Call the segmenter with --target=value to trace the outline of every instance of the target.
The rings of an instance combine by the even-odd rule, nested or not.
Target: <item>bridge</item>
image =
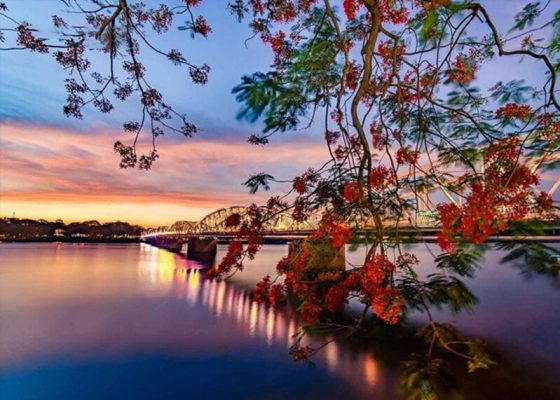
[[[198,222],[186,221],[178,221],[170,226],[163,226],[153,230],[149,230],[141,237],[145,239],[163,236],[180,236],[184,237],[197,236],[215,236],[227,238],[235,236],[237,230],[236,227],[227,227],[225,222],[231,215],[236,214],[242,217],[242,221],[247,212],[248,208],[241,206],[234,206],[232,207],[219,209],[209,214]],[[295,221],[290,213],[285,212],[266,222],[264,226],[264,230],[267,236],[276,236],[283,237],[297,235],[307,235],[318,227],[321,216],[317,213],[312,215],[307,221],[303,222]]]
[[[165,248],[172,251],[180,251],[184,242],[188,242],[188,249],[189,255],[199,254],[211,254],[216,252],[216,244],[220,241],[228,241],[236,236],[237,228],[226,226],[226,221],[231,215],[236,214],[240,216],[242,221],[246,218],[248,207],[234,206],[227,208],[221,208],[209,214],[198,222],[188,221],[178,221],[170,226],[163,226],[156,229],[149,230],[141,236],[142,240],[155,246]],[[275,241],[284,243],[293,240],[302,239],[308,236],[319,227],[321,217],[319,213],[312,214],[305,222],[295,221],[290,213],[284,211],[265,223],[263,234],[268,241]]]
[[[219,209],[207,215],[201,221],[178,221],[170,226],[164,226],[146,231],[140,238],[145,242],[174,251],[180,251],[185,241],[189,243],[189,253],[215,253],[217,241],[229,241],[236,235],[236,227],[227,227],[226,220],[233,214],[239,215],[243,221],[247,214],[247,207],[238,206]],[[411,171],[399,173],[397,177],[399,180],[408,179],[426,179],[426,184],[422,185],[419,192],[415,193],[410,191],[401,195],[402,198],[409,199],[413,198],[417,205],[417,212],[413,215],[409,216],[412,223],[407,226],[400,226],[404,229],[419,230],[425,235],[434,235],[439,227],[439,219],[437,213],[430,210],[436,207],[429,194],[437,191],[449,202],[459,205],[462,201],[461,197],[449,192],[445,186],[449,185],[449,181],[443,186],[441,181],[429,181],[431,172],[440,162],[433,164],[427,164],[420,167],[411,176]],[[284,242],[305,238],[318,228],[322,215],[321,211],[314,213],[304,222],[295,221],[290,213],[285,212],[279,214],[265,224],[263,233],[266,240]],[[526,164],[534,172],[542,161],[541,157],[526,158]],[[547,192],[552,197],[560,187],[560,176],[556,178]],[[555,160],[560,159],[560,155],[555,154],[551,157]],[[555,226],[549,234],[555,235],[557,230]],[[394,224],[394,221],[385,220],[388,225]],[[367,220],[362,226],[372,226]],[[560,218],[560,213],[556,212],[556,216]],[[536,217],[530,214],[528,218]]]

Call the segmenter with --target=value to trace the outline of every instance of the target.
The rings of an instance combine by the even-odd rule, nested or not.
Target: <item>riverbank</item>
[[[14,239],[10,239],[0,240],[0,243],[89,243],[104,244],[127,243],[140,243],[140,238],[87,238],[82,237],[78,238],[32,238]]]

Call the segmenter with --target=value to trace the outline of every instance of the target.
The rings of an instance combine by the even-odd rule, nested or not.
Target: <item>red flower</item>
[[[399,8],[394,8],[397,2],[393,0],[381,0],[379,3],[380,12],[382,21],[388,21],[394,24],[405,24],[408,20],[408,9],[401,4]]]
[[[342,308],[347,302],[347,298],[349,293],[344,284],[337,284],[329,289],[325,296],[325,307],[332,312],[334,312]]]
[[[411,149],[407,147],[402,149],[402,147],[397,150],[396,155],[396,160],[398,164],[402,165],[406,163],[413,165],[417,162],[419,156],[419,152]]]
[[[225,227],[234,227],[239,225],[241,221],[241,215],[237,213],[232,213],[232,214],[228,216],[224,222]]]
[[[521,155],[521,141],[515,137],[509,137],[489,146],[485,154],[484,160],[486,167],[485,174],[471,184],[471,193],[467,196],[465,205],[460,209],[456,205],[448,204],[438,206],[441,223],[441,231],[437,236],[438,243],[443,250],[453,252],[455,248],[455,238],[460,237],[477,244],[482,244],[493,234],[505,230],[508,222],[521,220],[527,216],[529,212],[528,194],[532,193],[531,187],[539,183],[539,177],[525,165],[519,165],[518,160]],[[552,206],[551,201],[545,196],[540,195],[541,203],[544,207]],[[537,208],[540,203],[537,198]]]
[[[363,4],[362,0],[344,0],[343,4],[343,8],[346,16],[349,20],[353,20],[356,19],[357,15],[357,11],[361,8]]]
[[[379,190],[383,189],[386,185],[388,178],[390,175],[390,170],[384,166],[380,165],[371,169],[369,177],[370,184],[373,189]]]
[[[280,303],[285,301],[284,286],[281,284],[275,284],[270,287],[270,288],[268,296],[270,303],[274,306]]]
[[[360,198],[360,193],[358,184],[355,182],[349,182],[351,183],[346,183],[344,187],[344,192],[343,196],[346,201],[352,203],[357,202]]]
[[[336,143],[340,137],[340,132],[336,132],[327,130],[326,132],[325,130],[325,138],[326,142],[330,145],[332,145],[336,144]]]
[[[377,290],[385,281],[389,274],[394,271],[395,267],[387,258],[385,255],[379,254],[371,257],[363,267],[364,274],[362,282],[364,291],[372,297]]]
[[[201,1],[202,0],[183,0],[185,4],[189,7],[195,7],[199,5]]]
[[[301,177],[296,177],[293,182],[293,188],[297,193],[302,194],[306,193],[307,190],[306,185],[305,179],[304,179]]]
[[[196,19],[193,27],[194,31],[200,33],[202,36],[207,37],[208,35],[212,30],[210,26],[207,23],[204,17],[200,16],[196,18]]]
[[[253,300],[258,303],[268,300],[269,292],[271,286],[270,277],[269,275],[265,275],[257,284],[254,291],[253,292]]]
[[[378,47],[378,51],[379,55],[383,58],[383,62],[385,66],[391,66],[393,63],[393,55],[398,60],[406,50],[406,46],[402,43],[395,43],[394,41],[386,40],[384,41],[380,41]]]
[[[514,118],[521,119],[521,120],[527,118],[530,114],[532,110],[529,105],[518,105],[514,103],[510,103],[500,108],[496,112],[496,116],[508,119]]]
[[[378,317],[388,324],[393,325],[397,323],[403,313],[405,304],[404,300],[398,290],[390,286],[384,287],[378,289],[372,305],[373,310]]]
[[[438,232],[436,235],[436,239],[438,244],[442,250],[446,252],[453,253],[456,251],[456,246],[454,240],[451,238],[446,234],[442,232]]]
[[[541,191],[539,195],[536,199],[537,204],[539,209],[543,211],[550,211],[553,205],[553,201],[551,197],[546,193]]]
[[[332,111],[330,114],[330,118],[335,121],[335,122],[340,124],[342,122],[343,118],[343,114],[341,111],[337,110],[338,111]]]
[[[475,79],[475,74],[477,71],[478,67],[475,62],[472,58],[467,58],[465,55],[461,54],[457,56],[453,65],[448,71],[447,74],[450,81],[462,84],[465,84]]]
[[[374,121],[370,125],[370,133],[372,137],[372,143],[374,148],[378,150],[383,150],[383,149],[387,143],[386,139],[382,136],[383,134],[381,127],[378,123]]]
[[[300,313],[303,323],[311,325],[317,324],[319,321],[319,314],[321,310],[320,306],[316,303],[316,299],[314,295],[310,295],[305,301],[302,305],[300,309]]]
[[[358,79],[360,75],[360,71],[356,63],[356,61],[352,61],[352,62],[348,67],[345,72],[345,84],[346,88],[352,91],[356,89],[358,84]]]
[[[311,354],[312,354],[313,350],[310,346],[303,346],[305,347],[300,347],[292,348],[290,352],[292,356],[294,361],[297,362],[305,360],[307,360]]]
[[[352,231],[347,224],[343,223],[337,223],[332,229],[332,234],[333,236],[332,243],[334,247],[339,248],[345,245],[350,239],[352,235]]]
[[[283,257],[277,264],[276,269],[278,273],[278,274],[282,274],[286,273],[290,264],[290,259],[287,257]]]

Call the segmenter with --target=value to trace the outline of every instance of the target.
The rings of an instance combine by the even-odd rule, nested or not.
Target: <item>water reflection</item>
[[[288,350],[292,343],[292,338],[297,330],[297,320],[294,311],[287,307],[279,309],[253,301],[249,291],[243,287],[224,281],[208,280],[204,279],[204,265],[195,260],[190,260],[178,255],[146,245],[141,247],[141,252],[146,253],[145,262],[140,265],[139,276],[153,284],[172,288],[172,292],[175,297],[184,301],[192,307],[200,305],[205,307],[221,320],[225,319],[232,322],[249,336],[265,342],[268,347],[282,347],[287,358]],[[313,359],[315,363],[325,366],[330,373],[351,383],[359,382],[364,394],[387,390],[387,386],[394,387],[395,374],[385,370],[385,376],[372,353],[354,351],[348,348],[342,349],[343,344],[333,341]]]
[[[131,381],[139,387],[151,385],[160,392],[172,387],[178,388],[168,398],[185,397],[200,380],[222,373],[218,379],[235,379],[230,385],[238,390],[236,397],[223,392],[210,381],[198,393],[213,393],[215,397],[247,398],[257,385],[260,397],[270,398],[270,386],[278,389],[276,398],[288,397],[286,390],[300,398],[337,397],[362,398],[394,399],[399,397],[395,389],[400,358],[398,348],[359,348],[346,342],[332,342],[314,359],[318,368],[292,363],[287,352],[298,326],[295,312],[289,308],[277,309],[253,302],[248,291],[262,275],[273,273],[275,262],[287,252],[285,246],[266,246],[254,262],[228,282],[204,280],[204,269],[208,264],[144,245],[0,244],[0,398],[46,398],[50,396],[2,396],[4,387],[34,387],[37,377],[23,378],[18,373],[40,374],[42,385],[52,381],[58,388],[71,381],[69,377],[76,365],[91,365],[100,361],[111,378],[103,382],[111,387],[114,377],[120,377],[137,364],[127,364],[125,370],[119,370],[125,361],[150,356],[167,357],[164,364],[138,364],[152,366],[149,374],[144,370],[129,373]],[[454,317],[455,323],[469,332],[519,353],[522,369],[506,372],[502,362],[494,375],[486,375],[488,384],[471,384],[472,388],[485,387],[495,390],[496,382],[502,382],[502,392],[513,398],[522,398],[537,386],[534,379],[517,379],[533,371],[538,371],[539,385],[553,387],[560,357],[556,334],[560,328],[556,307],[559,291],[550,288],[547,281],[524,282],[513,269],[499,264],[500,252],[487,253],[483,267],[470,284],[481,301],[473,313]],[[429,273],[428,251],[416,247],[415,252],[421,260],[419,274]],[[53,380],[48,369],[64,363],[71,365]],[[545,362],[546,370],[538,369],[541,364],[529,364],[530,355]],[[89,398],[95,398],[99,382],[95,382]],[[72,384],[79,389],[87,378],[80,378]],[[169,364],[168,358],[182,361],[181,365]],[[66,394],[50,398],[80,398]],[[139,376],[150,376],[145,382],[137,382]],[[515,397],[508,388],[510,383],[515,386]],[[442,311],[437,314],[443,320],[449,317]],[[358,255],[349,253],[350,261]],[[160,375],[164,382],[154,382]],[[225,249],[219,248],[218,259]],[[237,386],[241,380],[246,387]]]
[[[248,292],[244,289],[222,281],[210,281],[204,280],[202,270],[196,269],[186,269],[185,283],[188,290],[184,298],[189,303],[195,306],[197,297],[188,293],[197,293],[202,290],[209,296],[202,303],[218,316],[230,319],[243,328],[250,336],[264,339],[268,346],[284,346],[288,358],[287,352],[292,343],[292,336],[296,333],[297,327],[296,317],[291,309],[287,308],[278,309],[265,304],[254,302]],[[377,391],[379,385],[383,385],[383,379],[391,380],[395,377],[383,377],[375,357],[370,353],[355,352],[348,348],[342,349],[345,345],[335,341],[328,344],[324,350],[318,354],[314,361],[327,367],[330,372],[351,382],[356,382],[361,377],[360,383],[366,391]]]

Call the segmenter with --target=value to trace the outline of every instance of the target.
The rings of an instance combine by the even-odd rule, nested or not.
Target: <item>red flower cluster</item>
[[[247,208],[246,213],[242,216],[238,214],[232,214],[223,222],[227,226],[238,226],[235,239],[229,242],[228,249],[225,256],[217,266],[213,267],[208,271],[207,276],[209,279],[222,277],[233,270],[242,270],[244,257],[253,259],[263,243],[263,224],[266,218],[260,206],[253,204]],[[244,240],[248,245],[243,246]]]
[[[310,240],[327,239],[331,238],[333,247],[340,248],[349,242],[352,235],[352,231],[348,224],[340,220],[332,214],[328,213],[325,213],[322,218],[318,229],[312,233],[312,234],[309,238]]]
[[[307,189],[305,180],[301,177],[296,177],[293,182],[293,188],[297,193],[302,194],[306,193]]]
[[[353,203],[355,203],[359,201],[361,196],[359,187],[358,183],[354,182],[349,182],[344,185],[343,194],[344,199],[348,202]]]
[[[292,355],[294,361],[297,362],[307,360],[312,353],[313,353],[313,349],[309,346],[299,346],[290,350],[290,354]]]
[[[259,303],[267,301],[271,303],[274,306],[285,300],[284,287],[282,284],[272,284],[271,280],[269,275],[265,275],[257,284],[253,293],[253,300]]]
[[[369,180],[370,184],[373,189],[380,190],[384,189],[388,182],[392,180],[391,177],[392,173],[389,169],[382,165],[372,168],[369,176]]]
[[[325,130],[325,139],[328,145],[332,145],[336,144],[336,143],[340,137],[340,132],[327,130],[326,132]]]
[[[332,235],[332,243],[334,247],[339,248],[343,246],[348,243],[352,235],[352,231],[349,226],[345,223],[339,222],[341,223],[336,223],[331,227]]]
[[[186,6],[192,8],[198,6],[201,2],[203,0],[183,0]]]
[[[340,124],[344,118],[342,112],[338,110],[337,110],[330,113],[330,118],[338,124]]]
[[[344,12],[346,16],[349,20],[353,20],[357,18],[357,13],[359,10],[363,5],[363,1],[361,0],[344,0],[343,2],[343,6]]]
[[[379,6],[381,17],[382,22],[390,22],[394,24],[404,24],[408,22],[408,18],[409,12],[407,7],[403,3],[405,2],[402,0],[382,0],[379,2]]]
[[[16,27],[17,35],[17,43],[22,46],[32,51],[36,51],[40,53],[48,53],[49,50],[43,39],[40,39],[35,36],[31,28],[30,24],[24,22]]]
[[[376,295],[373,301],[372,307],[377,317],[381,319],[388,324],[392,325],[397,324],[403,313],[405,303],[399,291],[392,287],[388,286],[386,287],[382,287],[377,290]]]
[[[207,37],[208,35],[212,30],[210,26],[207,23],[206,19],[202,16],[198,16],[195,21],[194,26],[194,31],[201,34],[202,36]]]
[[[383,132],[381,127],[378,122],[375,121],[370,124],[369,130],[372,137],[372,144],[374,148],[375,149],[380,151],[383,150],[387,143],[387,141],[385,137],[383,137]]]
[[[291,1],[284,1],[283,7],[279,7],[274,10],[272,18],[274,22],[283,23],[287,23],[293,20],[297,15],[294,3]]]
[[[263,42],[270,44],[272,50],[274,54],[274,63],[278,66],[282,66],[288,57],[290,47],[286,39],[286,34],[281,30],[273,35],[266,35],[262,37]]]
[[[208,279],[218,278],[228,273],[235,268],[241,269],[242,267],[243,245],[241,240],[237,239],[229,242],[228,249],[226,254],[217,267],[213,267],[209,269],[206,275]]]
[[[287,208],[288,205],[286,201],[281,200],[279,196],[273,196],[268,199],[267,203],[267,207],[270,212],[275,212],[275,211]]]
[[[540,129],[542,133],[542,137],[546,140],[554,142],[560,140],[560,120],[554,118],[552,114],[548,113],[545,113],[538,116],[537,119],[539,125],[539,129]]]
[[[334,312],[340,309],[345,306],[348,302],[349,290],[344,281],[343,284],[338,284],[331,287],[328,291],[325,296],[325,306],[328,311]]]
[[[405,147],[405,148],[402,147],[397,150],[396,155],[396,160],[398,164],[402,165],[407,163],[412,165],[416,164],[417,161],[419,157],[419,152],[411,149],[409,147]]]
[[[371,305],[377,317],[389,324],[393,324],[397,323],[404,311],[405,302],[398,290],[391,285],[391,277],[396,267],[383,255],[374,255],[363,267],[352,270],[346,278],[331,287],[327,292],[325,296],[325,307],[329,310],[333,312],[343,307],[347,302],[351,292],[358,294],[362,302]]]
[[[169,27],[172,23],[173,15],[168,6],[164,4],[160,4],[159,8],[150,10],[149,14],[151,18],[151,22],[154,30],[159,34],[161,34],[168,31]]]
[[[269,275],[266,275],[258,282],[253,292],[252,296],[254,301],[258,303],[262,302],[268,298],[268,292],[270,289],[271,284],[271,280]]]
[[[67,47],[64,51],[60,50],[55,52],[54,56],[56,60],[62,67],[67,68],[75,67],[79,72],[85,72],[90,66],[90,61],[84,57],[85,47],[84,43],[78,44],[68,39],[65,43]]]
[[[352,63],[348,65],[348,67],[345,72],[345,84],[346,88],[352,91],[356,89],[358,85],[358,81],[360,74],[360,70],[357,65],[356,61],[352,61]]]
[[[475,79],[475,73],[477,72],[478,66],[472,58],[467,58],[465,55],[461,54],[457,55],[455,61],[452,66],[448,71],[447,74],[450,81],[462,84],[468,83]]]
[[[308,189],[308,183],[313,183],[317,181],[317,176],[316,172],[312,169],[308,169],[302,176],[296,177],[293,181],[293,188],[297,193],[301,195],[306,193]]]
[[[541,211],[545,211],[553,205],[546,194],[535,195],[530,189],[539,182],[539,177],[526,166],[518,164],[518,160],[521,155],[520,140],[514,136],[490,145],[485,155],[484,161],[487,168],[484,175],[471,183],[470,193],[466,200],[466,205],[462,209],[453,204],[438,204],[438,210],[440,214],[441,230],[437,235],[438,244],[445,251],[451,252],[455,251],[455,241],[458,236],[474,243],[481,244],[485,242],[491,234],[497,233],[506,229],[508,222],[521,220],[526,217],[530,210],[529,197],[533,197]]]
[[[309,206],[307,202],[302,198],[298,197],[294,203],[294,207],[292,213],[292,218],[297,222],[302,222],[306,220],[309,216],[310,214]]]
[[[319,298],[316,292],[310,293],[299,308],[299,313],[303,323],[309,325],[314,325],[320,322],[320,313],[322,309],[319,303]]]
[[[241,215],[237,213],[232,213],[232,214],[228,216],[224,222],[225,227],[228,228],[239,226],[239,225],[241,222]]]
[[[496,112],[496,116],[499,117],[509,119],[514,118],[522,120],[528,117],[533,109],[528,105],[518,105],[514,103],[510,103],[500,108]]]
[[[378,47],[378,53],[383,59],[383,64],[386,66],[391,66],[393,63],[393,56],[398,60],[402,56],[406,50],[406,46],[402,43],[396,44],[394,41],[386,40],[384,41],[380,41]]]

